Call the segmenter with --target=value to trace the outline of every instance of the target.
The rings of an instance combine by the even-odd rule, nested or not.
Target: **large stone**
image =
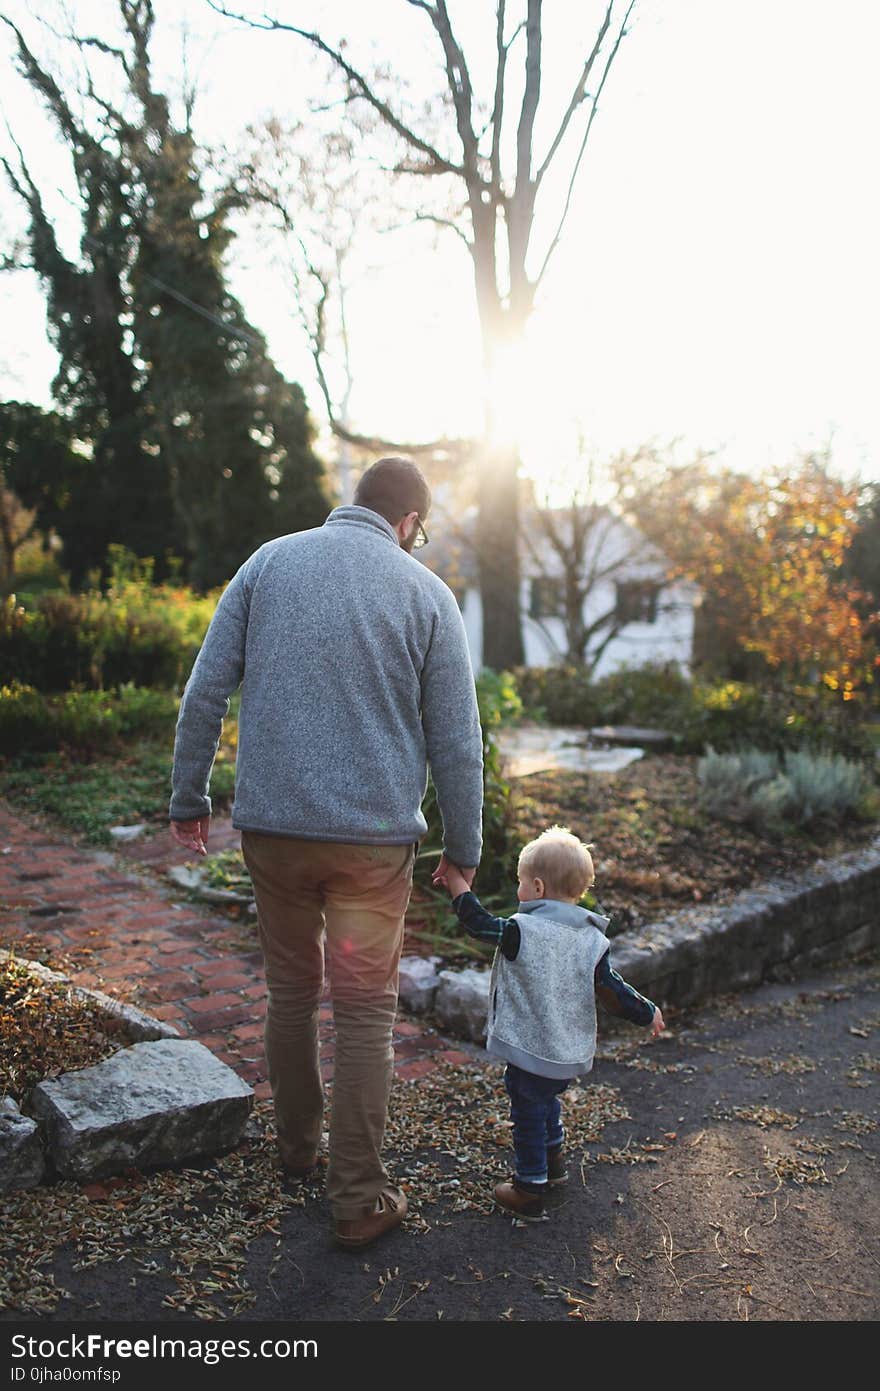
[[[476,968],[469,968],[462,971],[443,970],[439,975],[440,983],[436,994],[434,1006],[435,1013],[443,1025],[450,1030],[474,1041],[480,1041],[486,1033],[490,971]]]
[[[427,958],[417,957],[403,957],[400,962],[399,991],[399,999],[403,1007],[415,1013],[423,1013],[431,1010],[440,984],[440,977],[437,968],[441,961],[439,957],[432,956]]]
[[[224,904],[251,905],[253,901],[253,895],[232,890],[213,888],[208,884],[203,870],[197,867],[175,865],[168,869],[167,877],[179,887],[191,892],[203,901]]]
[[[31,1094],[28,1110],[44,1123],[50,1155],[60,1175],[81,1180],[102,1178],[132,1167],[142,1168],[176,1164],[229,1149],[240,1140],[253,1103],[253,1091],[236,1074],[197,1041],[178,1039],[134,1044],[95,1066],[40,1083]]]
[[[0,1193],[35,1187],[41,1183],[45,1169],[45,1159],[38,1126],[34,1120],[22,1115],[15,1101],[11,1097],[5,1096],[0,1099]]]

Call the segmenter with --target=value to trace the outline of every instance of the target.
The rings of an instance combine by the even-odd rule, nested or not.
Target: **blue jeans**
[[[564,1139],[559,1096],[574,1080],[549,1078],[530,1073],[508,1062],[504,1076],[505,1086],[510,1098],[515,1156],[515,1176],[520,1182],[528,1184],[545,1184],[547,1180],[547,1150],[560,1146]]]

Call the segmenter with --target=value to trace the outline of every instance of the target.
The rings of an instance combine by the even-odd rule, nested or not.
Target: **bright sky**
[[[528,471],[540,477],[570,460],[578,430],[600,454],[652,440],[720,450],[738,467],[782,466],[797,450],[831,443],[837,466],[867,479],[880,476],[880,403],[877,338],[880,315],[880,195],[875,167],[880,98],[875,69],[880,42],[880,7],[875,0],[642,0],[608,81],[564,236],[532,322],[516,426]],[[422,228],[377,239],[366,248],[348,308],[355,372],[352,423],[366,431],[414,439],[479,430],[479,354],[469,261],[460,243]],[[305,119],[307,96],[321,90],[311,50],[290,36],[254,33],[216,15],[203,0],[157,0],[157,64],[169,91],[178,85],[181,27],[189,27],[190,62],[200,85],[196,132],[209,143],[235,146],[246,123],[268,113]],[[435,58],[427,17],[401,0],[303,0],[278,11],[347,38],[353,62],[378,56],[429,89]],[[45,336],[43,302],[33,276],[0,276],[0,394],[47,402],[55,358]],[[303,382],[316,416],[323,418],[310,360],[283,281],[254,243],[242,237],[236,246],[231,279],[250,319],[264,330],[280,368]],[[584,50],[576,35],[593,35],[605,6],[592,1],[582,7],[590,22],[577,28],[581,7],[550,0],[545,4],[547,121],[564,108]],[[3,78],[2,111],[46,183],[69,189],[65,163],[20,81]],[[494,3],[450,5],[477,70],[493,53]],[[79,0],[75,10],[102,33],[112,0]],[[23,0],[7,0],[7,8],[38,46],[46,42]],[[21,226],[16,203],[5,186],[0,193],[0,234]],[[75,227],[60,195],[53,206]],[[12,46],[0,35],[4,61]]]

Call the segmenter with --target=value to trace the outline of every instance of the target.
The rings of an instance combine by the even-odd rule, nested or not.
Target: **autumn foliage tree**
[[[758,669],[783,679],[820,682],[848,700],[871,679],[876,662],[869,638],[877,616],[866,612],[860,588],[848,577],[844,564],[858,524],[858,493],[830,473],[826,455],[807,455],[792,469],[778,476],[755,476],[712,466],[704,459],[662,470],[645,457],[627,464],[624,491],[641,528],[669,557],[673,575],[694,580],[703,591],[701,656],[737,675],[754,675]],[[736,661],[737,654],[753,654],[751,664]]]

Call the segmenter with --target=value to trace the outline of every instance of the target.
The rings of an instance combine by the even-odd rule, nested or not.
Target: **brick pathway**
[[[64,968],[76,983],[102,990],[175,1025],[183,1035],[196,1037],[254,1087],[260,1098],[269,1095],[262,1041],[266,994],[261,956],[252,926],[180,900],[180,893],[150,872],[187,859],[160,835],[127,847],[124,853],[95,851],[62,839],[63,833],[21,818],[0,802],[0,936],[3,945],[14,948],[17,940],[38,938],[55,955],[70,954],[74,964]],[[394,1037],[397,1076],[413,1079],[432,1071],[437,1061],[472,1061],[474,1056],[417,1022],[400,1017],[395,1024]],[[321,1059],[325,1080],[332,1079],[334,1047],[332,1008],[326,996],[320,1010]],[[212,839],[214,849],[229,848],[235,837],[227,831]]]

